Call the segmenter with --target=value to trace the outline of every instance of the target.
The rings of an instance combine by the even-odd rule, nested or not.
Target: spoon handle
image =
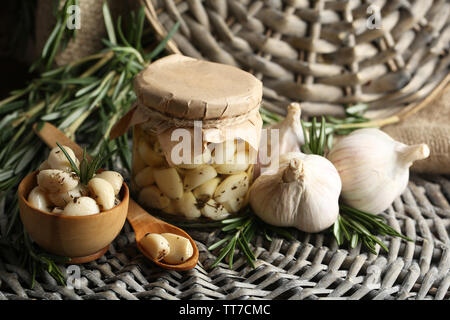
[[[70,139],[61,131],[56,127],[49,123],[46,122],[42,123],[34,123],[33,128],[34,132],[38,135],[40,139],[44,142],[51,148],[53,148],[57,146],[56,142],[62,145],[68,146],[74,151],[75,155],[78,159],[82,159],[83,153],[83,149],[76,143]],[[86,155],[89,161],[91,159],[89,155]]]
[[[142,231],[148,229],[146,228],[149,224],[158,225],[162,225],[165,223],[161,220],[156,218],[150,214],[144,209],[136,202],[130,198],[129,203],[127,218],[128,222],[130,223],[135,231],[136,235],[136,239],[139,239],[146,234],[140,234]]]

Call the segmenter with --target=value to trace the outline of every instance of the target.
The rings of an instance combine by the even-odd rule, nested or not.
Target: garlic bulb
[[[329,153],[328,158],[336,167],[342,180],[342,199],[348,204],[356,209],[375,214],[379,213],[387,209],[396,198],[401,195],[406,188],[409,178],[409,168],[414,161],[427,158],[430,152],[427,145],[421,144],[409,146],[394,140],[381,130],[374,128],[367,128],[357,130],[338,141]]]
[[[290,152],[300,152],[300,146],[304,144],[304,138],[300,120],[301,115],[301,111],[300,104],[296,103],[291,103],[287,108],[287,114],[284,120],[268,128],[269,130],[278,129],[279,131],[279,154],[284,154]],[[267,141],[270,143],[270,140]]]
[[[337,218],[339,211],[338,201],[341,189],[341,183],[338,172],[330,161],[323,157],[316,155],[308,155],[298,152],[292,152],[280,157],[279,167],[267,171],[256,179],[250,189],[249,202],[255,213],[264,221],[275,226],[292,226],[304,232],[319,232],[331,226]]]
[[[258,158],[258,162],[255,169],[255,177],[259,176],[261,169],[265,170],[269,170],[271,165],[277,168],[278,164],[272,160],[278,160],[278,157],[289,152],[300,152],[300,147],[305,142],[300,120],[301,112],[300,104],[296,103],[291,103],[287,108],[287,114],[284,120],[266,128],[267,132],[267,140],[261,139],[261,144]]]

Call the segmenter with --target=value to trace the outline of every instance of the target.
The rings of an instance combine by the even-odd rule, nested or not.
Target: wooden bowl
[[[104,254],[107,250],[109,245],[120,232],[125,222],[127,214],[129,201],[129,189],[124,182],[120,194],[122,200],[120,204],[109,210],[101,212],[97,214],[82,216],[66,216],[42,211],[33,207],[27,200],[28,196],[31,191],[37,184],[37,170],[24,178],[19,185],[18,189],[20,216],[26,230],[32,239],[40,246],[49,252],[54,254],[71,258],[70,263],[82,263],[94,260]]]

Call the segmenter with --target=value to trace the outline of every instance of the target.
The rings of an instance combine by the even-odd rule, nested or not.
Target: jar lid
[[[231,118],[247,114],[254,109],[258,109],[262,98],[262,83],[251,74],[240,69],[232,66],[197,59],[175,54],[156,60],[136,76],[134,86],[139,104],[173,118],[195,120],[206,120]]]

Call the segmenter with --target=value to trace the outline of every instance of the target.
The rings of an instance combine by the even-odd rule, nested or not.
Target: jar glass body
[[[138,201],[146,209],[157,209],[164,213],[181,219],[196,220],[222,220],[235,214],[247,205],[248,191],[252,182],[256,151],[250,148],[246,141],[233,139],[219,143],[209,143],[202,149],[201,154],[179,162],[167,160],[156,134],[149,132],[145,129],[145,125],[139,124],[133,128],[133,158],[131,184],[132,190]]]

